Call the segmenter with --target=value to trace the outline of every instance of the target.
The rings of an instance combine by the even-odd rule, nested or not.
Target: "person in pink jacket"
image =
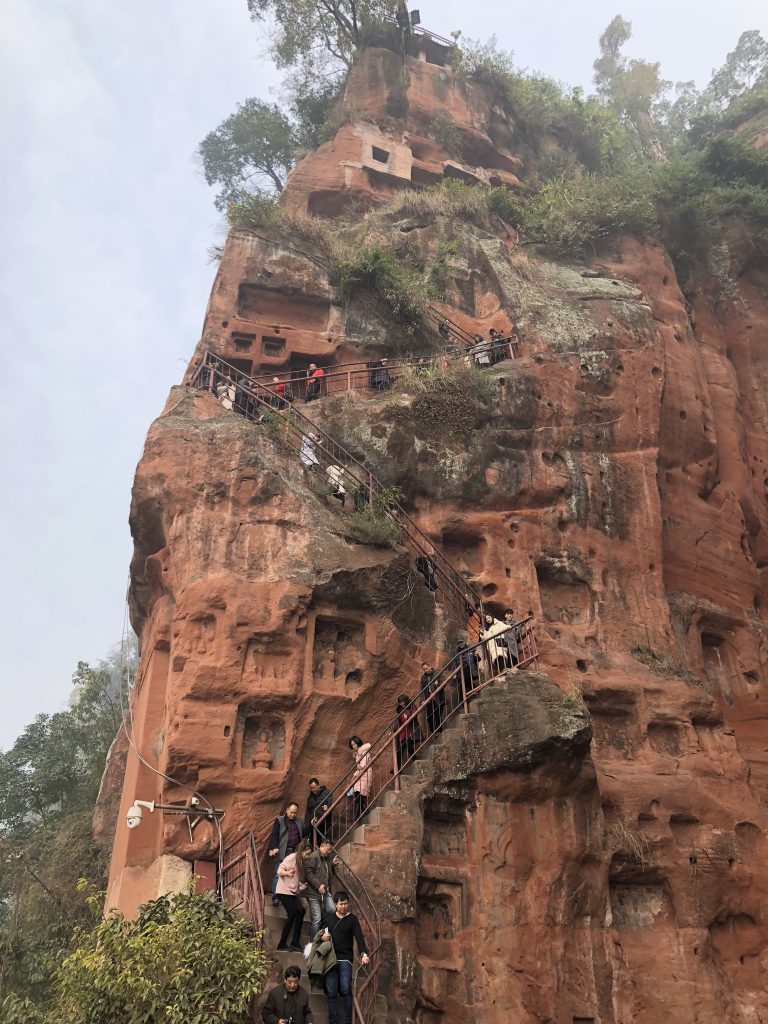
[[[308,840],[304,838],[296,852],[287,855],[278,867],[278,880],[276,888],[276,895],[286,912],[287,920],[282,930],[277,949],[283,951],[301,951],[301,932],[306,909],[298,893],[307,886],[301,880],[298,859],[302,857],[304,849],[308,848]],[[288,936],[293,928],[293,936],[291,945],[287,945]]]
[[[349,741],[349,746],[353,753],[357,770],[352,785],[348,794],[354,801],[354,811],[355,819],[360,818],[366,811],[373,782],[370,754],[371,744],[365,742],[358,736],[353,736]]]

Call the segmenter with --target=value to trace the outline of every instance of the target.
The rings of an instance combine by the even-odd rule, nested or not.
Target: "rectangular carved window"
[[[272,336],[262,337],[262,354],[269,356],[279,356],[283,355],[286,347],[286,339]]]

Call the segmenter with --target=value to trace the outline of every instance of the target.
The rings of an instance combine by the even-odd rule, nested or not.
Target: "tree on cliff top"
[[[351,66],[355,52],[364,45],[367,30],[372,26],[394,16],[398,0],[247,0],[251,19],[261,22],[270,20],[273,26],[272,53],[276,66],[280,68],[299,68],[304,82],[315,82],[336,78]]]
[[[661,79],[659,73],[659,64],[635,59],[630,60],[621,54],[621,49],[631,36],[631,24],[617,14],[600,38],[601,55],[594,63],[595,74],[594,79],[599,95],[634,127],[644,156],[652,162],[664,162],[666,158],[652,116],[653,107],[671,84]]]
[[[268,190],[282,191],[285,177],[292,166],[294,151],[298,143],[296,128],[277,105],[266,103],[256,98],[251,98],[238,105],[237,110],[204,138],[199,147],[207,184],[220,186],[215,201],[216,208],[223,212],[245,192],[262,191],[265,184]]]

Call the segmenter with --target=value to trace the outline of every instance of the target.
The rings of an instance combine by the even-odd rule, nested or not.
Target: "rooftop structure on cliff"
[[[131,914],[140,901],[184,884],[194,870],[214,884],[221,845],[215,827],[155,813],[128,831],[125,814],[136,798],[183,805],[194,791],[222,810],[225,845],[253,832],[255,855],[265,853],[271,822],[289,797],[303,801],[310,775],[329,785],[350,776],[349,736],[384,737],[400,692],[416,696],[423,662],[442,666],[478,609],[535,621],[541,672],[502,672],[408,772],[344,838],[343,856],[368,890],[383,942],[375,1000],[362,1018],[425,1024],[468,1019],[649,1024],[768,1020],[765,799],[768,771],[766,607],[768,276],[760,263],[733,261],[727,294],[715,278],[686,300],[669,256],[658,242],[625,236],[587,262],[564,262],[522,245],[514,229],[467,196],[418,200],[412,189],[449,180],[526,189],[517,125],[486,91],[449,66],[447,43],[421,32],[405,51],[373,45],[360,54],[347,81],[336,135],[298,163],[285,188],[281,220],[230,231],[190,369],[150,431],[133,490],[131,612],[143,653],[133,700],[133,733],[117,820],[108,902]],[[273,374],[294,387],[302,421],[317,429],[319,450],[361,474],[365,505],[387,490],[381,517],[400,533],[362,534],[351,500],[343,507],[299,452],[281,393],[268,391]],[[353,254],[375,249],[440,281],[422,317],[397,315],[406,300],[347,287]],[[481,364],[466,342],[492,328],[520,343]],[[312,365],[343,382],[306,403],[305,381]],[[413,562],[420,553],[444,573],[434,590]],[[383,357],[392,358],[391,387],[377,387],[370,374]],[[451,117],[453,153],[434,136],[437,116]]]

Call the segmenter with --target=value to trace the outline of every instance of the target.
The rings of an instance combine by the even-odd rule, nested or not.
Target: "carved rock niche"
[[[354,696],[362,686],[365,670],[365,626],[361,623],[344,622],[318,617],[315,626],[313,652],[313,673],[314,687],[317,691],[341,695]]]
[[[238,713],[238,730],[242,735],[240,762],[241,767],[258,771],[283,771],[286,761],[285,748],[286,742],[284,721],[279,717],[271,714],[261,714],[242,707]]]
[[[567,558],[542,556],[536,563],[536,572],[542,610],[547,621],[567,624],[589,622],[592,618],[592,595],[588,584],[584,576],[582,568],[571,565]]]

